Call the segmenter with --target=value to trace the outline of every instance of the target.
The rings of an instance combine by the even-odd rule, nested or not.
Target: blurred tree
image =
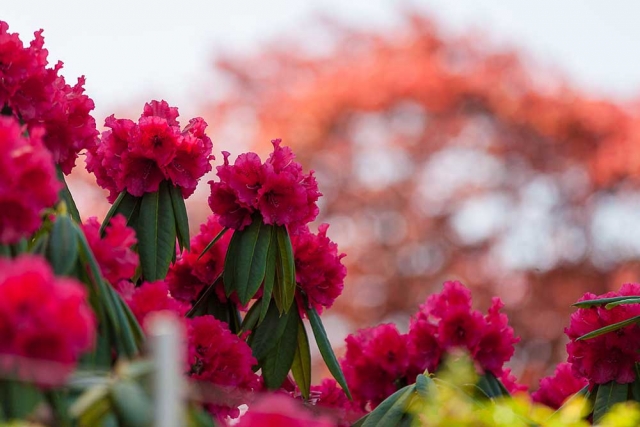
[[[330,312],[342,314],[355,328],[398,319],[401,326],[430,292],[438,290],[444,280],[459,279],[472,288],[478,307],[486,308],[492,294],[503,298],[514,329],[523,337],[514,362],[515,372],[523,382],[533,383],[555,363],[566,358],[563,328],[567,325],[572,303],[585,292],[601,293],[639,279],[640,233],[636,225],[640,203],[640,120],[634,109],[589,97],[549,73],[524,62],[516,53],[494,51],[476,35],[456,39],[443,37],[429,20],[410,15],[402,31],[379,34],[353,31],[331,24],[334,46],[328,54],[309,53],[289,40],[252,57],[229,57],[216,63],[230,84],[226,98],[208,107],[207,116],[216,141],[233,141],[232,151],[269,149],[268,140],[278,137],[293,148],[302,164],[316,170],[323,196],[319,221],[331,223],[329,234],[346,254],[349,273],[344,294]]]

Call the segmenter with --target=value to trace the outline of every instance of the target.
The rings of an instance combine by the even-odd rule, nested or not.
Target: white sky
[[[97,104],[96,118],[99,123],[117,107],[154,98],[163,98],[180,107],[183,118],[202,100],[219,92],[207,77],[215,52],[245,52],[258,50],[261,44],[277,37],[294,37],[307,44],[321,43],[309,28],[314,16],[321,12],[361,27],[389,27],[401,23],[401,8],[411,5],[435,14],[440,24],[451,30],[479,29],[491,35],[496,42],[524,48],[537,62],[564,70],[567,76],[589,90],[628,99],[640,92],[640,61],[638,57],[640,2],[571,0],[504,1],[500,0],[403,0],[323,0],[222,1],[218,0],[118,0],[98,1],[76,0],[0,0],[0,19],[7,21],[12,32],[19,32],[24,42],[31,41],[33,31],[43,27],[51,60],[64,60],[64,75],[71,81],[83,73],[87,78],[87,91]]]

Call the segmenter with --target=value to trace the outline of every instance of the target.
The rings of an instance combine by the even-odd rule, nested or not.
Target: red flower
[[[546,405],[554,409],[560,408],[566,399],[576,393],[588,384],[588,380],[584,378],[575,376],[570,363],[564,363],[558,364],[552,376],[546,377],[540,380],[540,385],[539,389],[531,394],[532,400]]]
[[[161,181],[168,180],[181,189],[183,197],[187,198],[194,192],[199,179],[211,169],[210,161],[215,158],[211,155],[212,142],[204,133],[206,122],[200,118],[192,119],[187,127],[181,131],[177,120],[178,114],[177,108],[171,107],[164,101],[152,101],[145,105],[143,113],[137,123],[126,119],[115,119],[113,115],[105,119],[105,126],[111,129],[102,134],[101,142],[96,147],[89,149],[87,156],[87,170],[95,174],[99,185],[110,191],[109,201],[113,202],[121,191],[126,190],[134,196],[141,196],[145,193],[156,191]]]
[[[220,419],[229,416],[235,419],[239,414],[238,406],[247,402],[244,395],[238,392],[250,392],[256,390],[260,387],[260,378],[253,372],[252,367],[257,364],[257,360],[252,356],[251,348],[242,340],[228,329],[228,325],[208,315],[188,319],[188,356],[187,360],[188,372],[191,378],[211,383],[219,387],[221,392],[215,402],[206,408]]]
[[[145,327],[145,319],[151,313],[159,311],[170,311],[181,317],[188,311],[189,306],[170,297],[167,285],[164,281],[158,281],[156,282],[146,282],[134,290],[128,298],[123,294],[123,297],[127,303],[141,326]]]
[[[61,185],[57,179],[51,155],[43,146],[41,138],[42,130],[38,128],[33,128],[28,138],[22,135],[24,130],[13,117],[0,116],[0,152],[4,153],[0,158],[0,243],[5,244],[15,243],[23,237],[35,232],[42,223],[41,213],[44,208],[52,206],[56,202]]]
[[[572,365],[575,376],[587,378],[591,383],[602,384],[612,381],[620,383],[629,383],[634,381],[636,377],[634,366],[640,359],[637,344],[640,340],[640,327],[636,324],[591,339],[578,341],[577,338],[594,330],[640,315],[640,304],[619,305],[609,310],[602,306],[589,308],[581,308],[571,315],[570,326],[564,330],[571,341],[567,344],[568,360]],[[625,284],[618,293],[610,292],[598,297],[590,293],[585,294],[580,301],[606,297],[640,295],[640,286],[636,284]]]
[[[508,317],[499,311],[504,305],[500,298],[494,297],[491,305],[485,318],[485,326],[481,337],[475,352],[474,358],[484,370],[492,372],[494,375],[499,376],[505,362],[511,359],[514,353],[514,345],[520,341],[520,337],[515,337],[513,328],[508,325]]]
[[[342,292],[347,271],[341,261],[346,254],[338,252],[337,244],[331,241],[326,235],[329,224],[321,224],[318,228],[318,235],[311,233],[306,226],[301,228],[298,234],[291,237],[295,262],[297,284],[307,295],[310,305],[320,312],[325,308],[330,308],[335,300]]]
[[[406,336],[399,333],[395,325],[391,324],[381,324],[376,327],[360,330],[354,335],[349,335],[346,339],[346,353],[341,365],[354,400],[359,404],[361,409],[373,409],[386,398],[406,383],[405,377],[409,362],[409,355],[406,343]]]
[[[123,279],[131,279],[139,263],[139,256],[131,247],[137,243],[134,230],[126,226],[126,219],[123,215],[119,214],[111,218],[109,225],[106,227],[104,237],[100,239],[100,225],[95,217],[91,217],[81,225],[91,249],[94,254],[99,265],[103,276],[108,282],[114,285]]]
[[[172,296],[182,302],[193,303],[204,288],[213,284],[215,280],[223,270],[226,253],[231,237],[231,233],[227,233],[201,257],[200,256],[205,247],[212,241],[223,228],[219,223],[217,215],[211,214],[205,223],[200,226],[200,233],[191,239],[191,252],[183,252],[177,261],[170,268],[166,279]],[[218,295],[224,297],[223,289]]]
[[[413,383],[418,374],[423,374],[426,370],[430,373],[434,373],[439,364],[443,351],[437,339],[437,326],[418,316],[411,319],[408,335],[408,348],[410,360],[410,364],[408,376],[409,381]]]
[[[258,210],[266,224],[286,225],[291,233],[295,234],[306,224],[314,220],[318,213],[317,200],[321,196],[313,172],[304,175],[300,164],[294,161],[294,155],[288,147],[280,147],[280,140],[273,140],[274,151],[263,165],[256,153],[241,154],[231,166],[228,161],[229,153],[224,152],[224,164],[217,167],[219,182],[210,181],[211,193],[209,204],[213,212],[221,216],[220,221],[224,226],[240,230],[251,223],[251,214]]]
[[[84,94],[84,77],[80,77],[76,85],[71,86],[66,83],[64,78],[58,74],[63,65],[60,61],[52,68],[46,68],[48,51],[43,48],[44,42],[41,30],[35,33],[35,37],[29,47],[24,47],[17,34],[8,32],[8,25],[0,20],[0,97],[0,108],[7,107],[14,116],[26,124],[30,133],[36,128],[43,127],[46,131],[42,142],[51,153],[54,161],[67,174],[71,172],[79,151],[92,148],[95,144],[97,135],[95,120],[89,114],[94,107],[93,101]]]
[[[59,384],[72,371],[79,356],[93,347],[95,335],[95,319],[86,301],[86,292],[83,286],[73,278],[55,278],[49,265],[41,258],[28,255],[23,255],[13,260],[0,259],[0,332],[0,354],[2,354],[3,369],[16,369],[20,378],[44,384]],[[41,361],[58,362],[54,366]],[[19,357],[24,359],[15,359],[6,355]]]
[[[338,385],[335,379],[326,378],[318,385],[311,387],[311,397],[317,399],[315,404],[319,408],[323,409],[321,413],[332,416],[338,423],[339,427],[347,427],[351,425],[366,414],[355,403],[349,400],[344,391]]]
[[[270,394],[255,404],[250,406],[249,410],[240,419],[236,426],[239,427],[251,427],[255,426],[266,427],[335,427],[334,423],[323,417],[319,417],[315,416],[296,400],[283,394]]]

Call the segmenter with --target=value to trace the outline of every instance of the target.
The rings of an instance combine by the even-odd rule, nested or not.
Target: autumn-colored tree
[[[551,364],[566,358],[563,328],[567,325],[572,303],[586,291],[600,293],[640,278],[640,245],[635,235],[640,177],[640,117],[632,108],[588,96],[545,71],[525,64],[515,52],[497,51],[477,37],[445,38],[429,20],[409,15],[402,31],[383,33],[356,32],[334,26],[335,46],[329,54],[307,53],[293,42],[280,44],[252,57],[229,57],[216,63],[230,82],[229,96],[208,108],[208,121],[219,132],[214,141],[231,143],[244,142],[257,151],[270,149],[268,141],[276,137],[293,147],[301,163],[315,171],[323,194],[320,222],[330,222],[329,235],[339,243],[349,270],[344,295],[330,312],[342,314],[355,327],[369,326],[384,320],[403,320],[447,279],[459,279],[472,288],[481,308],[486,308],[492,295],[502,296],[515,331],[523,337],[516,355],[515,372],[523,382],[534,383]]]

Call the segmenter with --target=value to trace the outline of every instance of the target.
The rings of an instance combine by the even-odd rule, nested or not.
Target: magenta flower
[[[141,286],[134,288],[132,282],[126,282],[129,284],[126,288],[121,281],[119,286],[122,296],[141,326],[145,329],[145,320],[150,313],[161,311],[168,311],[173,313],[182,318],[189,309],[189,305],[180,302],[170,296],[167,285],[164,281],[158,281],[156,282],[144,282]]]
[[[143,113],[137,123],[127,119],[117,119],[112,115],[105,120],[105,124],[110,130],[103,132],[100,144],[89,149],[87,156],[87,170],[94,173],[100,186],[110,191],[109,201],[113,203],[119,193],[125,190],[135,196],[141,196],[145,193],[157,191],[162,180],[168,180],[181,189],[183,197],[187,198],[194,192],[200,178],[211,169],[210,161],[215,158],[211,155],[212,142],[205,134],[206,122],[200,118],[193,119],[182,131],[176,119],[178,115],[177,108],[171,107],[164,101],[152,101],[145,105]]]
[[[531,396],[533,401],[544,404],[554,409],[560,408],[565,400],[576,393],[588,384],[588,379],[581,377],[577,377],[574,373],[571,364],[566,362],[558,364],[553,374],[540,380],[540,385],[539,389],[532,393]]]
[[[0,150],[3,154],[0,158],[0,244],[7,244],[15,243],[23,237],[30,235],[38,229],[42,223],[42,213],[43,209],[54,205],[58,197],[58,191],[61,186],[57,179],[51,154],[44,148],[41,138],[43,133],[41,128],[33,128],[28,137],[23,136],[24,128],[20,126],[15,118],[0,116]]]

